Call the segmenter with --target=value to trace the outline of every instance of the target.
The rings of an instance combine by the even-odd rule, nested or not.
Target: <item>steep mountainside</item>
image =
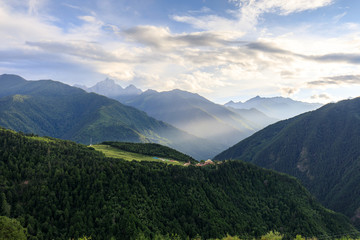
[[[321,104],[315,103],[309,103],[298,101],[293,100],[289,98],[277,97],[268,98],[264,98],[257,96],[243,103],[241,102],[235,102],[231,101],[224,105],[230,107],[241,109],[248,109],[255,108],[264,113],[268,116],[278,119],[286,119],[300,114],[306,112],[314,110],[322,106]]]
[[[89,145],[91,138],[93,143],[108,141],[149,142],[161,143],[179,150],[199,159],[206,159],[222,149],[203,139],[199,139],[168,124],[150,117],[145,113],[132,107],[126,106],[114,100],[92,93],[87,93],[83,90],[50,80],[34,81],[27,81],[17,76],[11,75],[0,75],[0,126],[6,127],[19,131],[28,132],[81,142]]]
[[[122,102],[139,95],[143,92],[142,91],[134,86],[135,85],[129,85],[128,87],[124,88],[123,88],[119,85],[113,80],[108,78],[103,81],[99,82],[92,87],[90,87],[75,85],[75,87],[79,87],[88,92],[92,92],[112,98]]]
[[[254,163],[260,166],[287,173],[300,179],[305,186],[327,207],[343,213],[350,217],[360,227],[360,126],[360,97],[352,100],[341,101],[335,104],[329,104],[315,111],[303,114],[294,118],[276,123],[260,131],[218,155],[214,158],[220,160],[229,159],[238,159]]]
[[[225,236],[227,234],[249,237],[262,235],[271,230],[276,230],[294,238],[297,233],[306,236],[320,236],[324,239],[351,234],[359,234],[349,223],[346,217],[328,210],[321,206],[294,178],[241,162],[231,162],[205,167],[186,167],[169,165],[162,163],[140,162],[106,158],[99,152],[73,142],[14,133],[8,130],[0,129],[0,208],[1,214],[18,220],[28,231],[30,235],[39,239],[70,239],[82,236],[90,236],[94,239],[152,239],[157,235],[176,234],[182,239],[199,235],[205,239]]]
[[[164,92],[157,92],[153,90],[149,90],[125,103],[144,111],[154,118],[162,120],[175,126],[196,136],[210,140],[216,140],[219,145],[225,148],[248,136],[265,126],[259,121],[256,123],[225,107],[214,103],[197,94],[179,90],[175,90]],[[263,115],[265,123],[269,118]]]

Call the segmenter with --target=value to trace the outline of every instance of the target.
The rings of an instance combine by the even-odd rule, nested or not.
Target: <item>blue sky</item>
[[[65,0],[61,1],[49,0],[0,0],[0,73],[9,73],[18,74],[28,79],[52,79],[72,85],[77,84],[91,86],[107,77],[114,79],[123,87],[133,84],[144,90],[151,88],[160,91],[170,90],[176,88],[198,93],[218,103],[224,103],[230,100],[243,101],[258,95],[267,97],[276,96],[290,97],[299,100],[325,103],[358,96],[360,88],[360,22],[359,17],[360,1],[340,0],[197,0],[185,1],[163,0]]]

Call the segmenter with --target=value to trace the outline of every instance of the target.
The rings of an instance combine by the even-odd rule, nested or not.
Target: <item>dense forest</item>
[[[360,230],[360,129],[360,97],[327,105],[315,111],[306,113],[285,121],[278,122],[258,132],[215,157],[216,160],[238,159],[256,164],[260,166],[289,174],[299,179],[309,191],[327,207],[348,216]]]
[[[176,236],[180,239],[199,237],[206,238],[220,238],[229,234],[247,238],[261,236],[272,230],[278,231],[288,237],[294,237],[298,234],[309,237],[313,236],[324,237],[360,234],[349,224],[348,218],[324,208],[302,187],[296,179],[273,171],[261,169],[251,164],[232,161],[205,167],[186,167],[150,162],[125,161],[117,159],[106,158],[103,154],[86,146],[67,141],[16,133],[10,130],[0,129],[0,187],[1,215],[16,219],[26,228],[30,239],[66,239],[87,236],[97,239],[122,239],[153,238],[158,235]]]

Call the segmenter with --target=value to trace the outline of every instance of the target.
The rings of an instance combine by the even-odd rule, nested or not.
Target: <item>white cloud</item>
[[[79,16],[78,18],[86,22],[92,23],[96,23],[97,22],[95,17],[94,16],[90,16],[89,15],[85,16]]]
[[[321,94],[316,94],[311,96],[311,99],[323,101],[323,100],[327,101],[333,99],[326,93],[319,93]]]
[[[326,6],[332,4],[335,0],[230,0],[234,3],[244,12],[248,11],[253,13],[257,16],[263,13],[272,12],[277,13],[283,15],[287,15],[295,12],[299,12],[308,10],[312,10]]]
[[[338,23],[343,17],[347,15],[347,12],[344,12],[340,14],[333,17],[333,21],[334,23]]]
[[[208,31],[202,32],[197,32],[177,34],[172,34],[169,28],[152,26],[147,25],[145,26],[138,26],[124,30],[122,34],[123,34],[128,41],[132,41],[134,42],[141,43],[157,50],[167,50],[174,51],[174,49],[190,47],[217,47],[229,45],[239,44],[241,42],[235,40],[231,32],[212,32]]]
[[[45,4],[46,0],[29,0],[28,14],[29,13],[31,15],[38,15],[39,11],[39,9],[43,7]]]
[[[233,19],[225,18],[220,16],[214,15],[191,16],[183,16],[175,15],[171,17],[173,18],[172,19],[178,22],[188,23],[189,24],[193,26],[194,28],[203,30],[208,31],[217,31],[232,32],[233,35],[237,37],[242,37],[246,33],[242,30],[245,26],[240,26],[238,22]]]
[[[38,17],[31,16],[26,13],[24,13],[13,11],[6,6],[1,5],[0,10],[0,32],[2,37],[1,44],[0,48],[8,48],[12,46],[17,46],[19,47],[24,46],[25,40],[32,40],[48,38],[54,38],[62,36],[61,29],[49,23]]]

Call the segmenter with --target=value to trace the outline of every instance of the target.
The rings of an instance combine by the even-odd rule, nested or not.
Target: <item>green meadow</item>
[[[184,165],[178,161],[164,158],[162,158],[155,156],[148,156],[137,153],[128,152],[108,145],[104,145],[100,144],[98,145],[94,145],[90,146],[92,147],[96,150],[101,152],[105,154],[106,157],[124,159],[122,160],[130,161],[134,161],[132,160],[139,161],[163,162],[168,164],[179,165]]]

